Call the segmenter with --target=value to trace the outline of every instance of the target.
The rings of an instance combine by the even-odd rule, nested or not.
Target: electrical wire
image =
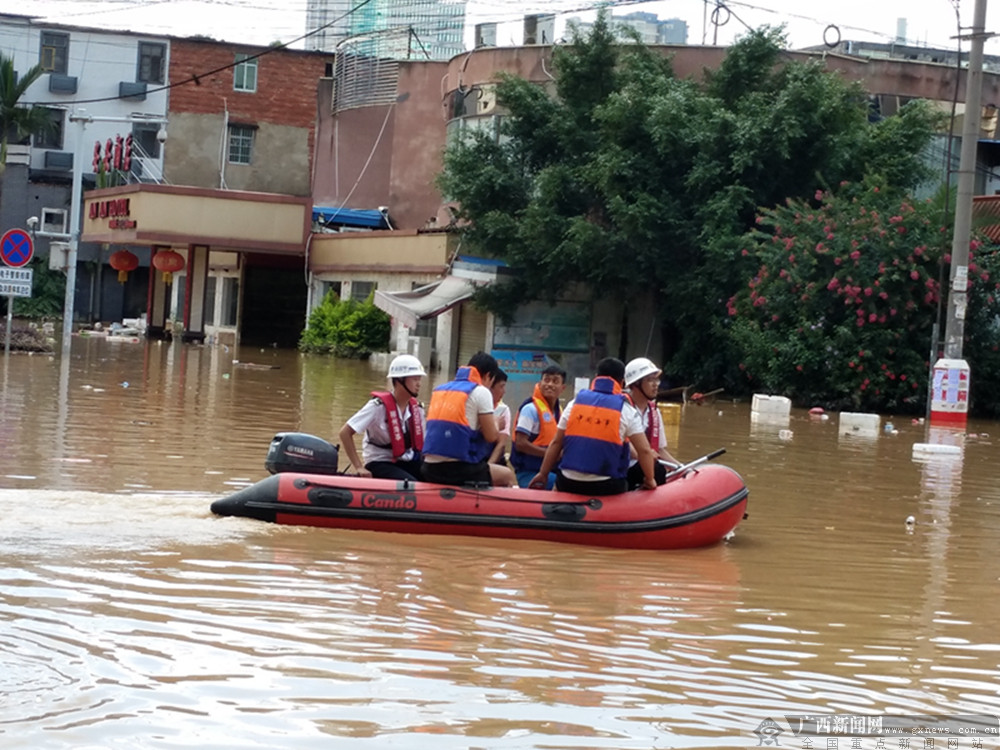
[[[257,53],[243,56],[231,63],[197,74],[192,74],[186,79],[147,90],[147,95],[190,84],[200,85],[201,79],[234,68],[239,65],[288,48],[291,45],[315,35],[348,17],[374,0],[360,0],[362,1],[340,16],[331,21],[287,42],[268,47]],[[65,105],[73,105],[88,104],[120,100],[119,96],[111,96],[87,99],[81,99],[64,102]]]

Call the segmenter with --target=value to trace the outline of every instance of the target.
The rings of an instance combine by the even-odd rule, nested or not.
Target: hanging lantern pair
[[[172,284],[172,277],[173,273],[183,270],[185,266],[185,261],[182,255],[171,249],[157,251],[152,258],[152,263],[155,268],[163,273],[163,279],[165,284]]]
[[[124,284],[127,279],[128,273],[137,269],[139,264],[139,259],[135,254],[126,249],[120,249],[110,255],[109,262],[112,268],[118,271],[118,279],[119,283]]]

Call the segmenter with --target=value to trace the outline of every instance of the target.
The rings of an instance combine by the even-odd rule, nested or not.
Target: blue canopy
[[[377,209],[354,209],[314,206],[312,212],[312,219],[321,223],[376,229],[390,229],[389,225],[385,215]]]

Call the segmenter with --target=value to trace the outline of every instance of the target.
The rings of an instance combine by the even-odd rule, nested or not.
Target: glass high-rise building
[[[351,38],[351,52],[389,59],[423,59],[446,60],[464,51],[465,0],[374,0],[352,13],[351,8],[358,4],[352,0],[309,0],[307,8],[307,31],[322,30],[306,39],[306,49],[335,51],[342,42]]]

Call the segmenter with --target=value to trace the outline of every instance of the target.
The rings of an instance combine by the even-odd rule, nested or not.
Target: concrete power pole
[[[932,374],[931,425],[963,427],[967,424],[970,375],[968,364],[962,357],[966,314],[968,298],[967,288],[972,209],[980,125],[986,14],[987,0],[976,0],[970,40],[970,46],[957,191],[944,349],[944,358],[936,361]]]

